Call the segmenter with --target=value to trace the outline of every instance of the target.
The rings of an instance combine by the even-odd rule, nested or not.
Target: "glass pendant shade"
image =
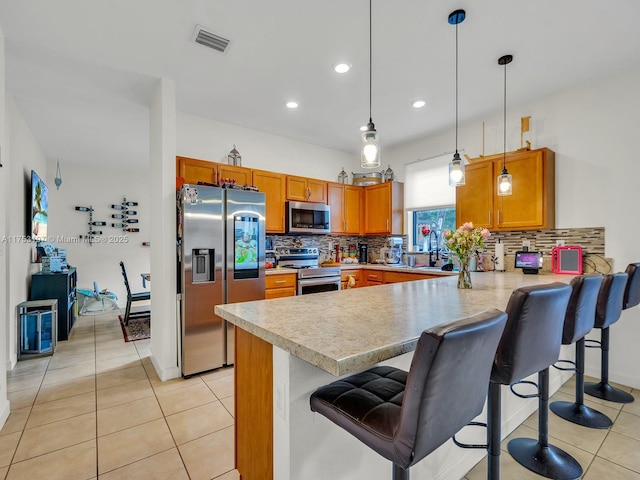
[[[376,131],[372,122],[368,124],[367,130],[361,134],[362,143],[361,154],[361,168],[376,168],[381,166],[380,157],[379,135]]]
[[[497,196],[508,196],[512,194],[512,185],[513,187],[512,179],[512,175],[508,173],[508,172],[505,166],[497,179]]]
[[[460,157],[459,153],[456,151],[452,160],[449,164],[449,186],[461,186],[465,185],[465,172],[464,163]]]

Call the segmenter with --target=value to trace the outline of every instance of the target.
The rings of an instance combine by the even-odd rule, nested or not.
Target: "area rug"
[[[134,317],[129,319],[129,325],[124,325],[123,315],[118,315],[125,342],[130,342],[150,338],[150,316],[146,316]]]

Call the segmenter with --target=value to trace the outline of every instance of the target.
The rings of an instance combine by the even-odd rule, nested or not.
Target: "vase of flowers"
[[[484,248],[485,241],[489,238],[491,234],[486,228],[474,227],[473,222],[466,222],[454,231],[450,230],[444,230],[443,235],[446,246],[457,255],[460,261],[460,267],[458,279],[458,288],[463,289],[468,289],[472,288],[471,278],[469,270],[469,262],[472,255]]]

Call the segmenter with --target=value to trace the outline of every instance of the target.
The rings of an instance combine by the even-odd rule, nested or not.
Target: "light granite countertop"
[[[412,268],[405,266],[394,266],[382,264],[343,264],[339,265],[328,265],[331,266],[339,266],[342,271],[365,269],[385,271],[410,273],[417,274],[446,276],[457,275],[457,272],[442,271],[439,267],[424,267]],[[290,273],[298,273],[297,269],[283,267],[285,268],[274,268],[265,270],[265,275],[276,275]]]
[[[505,309],[512,291],[519,286],[557,282],[568,283],[573,276],[548,274],[526,275],[519,273],[480,272],[472,274],[473,289],[461,290],[457,288],[457,276],[444,276],[437,278],[307,295],[215,306],[215,313],[248,332],[336,376],[340,376],[364,370],[382,361],[413,350],[422,331],[431,327],[475,314],[490,308]]]

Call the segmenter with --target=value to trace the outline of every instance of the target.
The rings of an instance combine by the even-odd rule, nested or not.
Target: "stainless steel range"
[[[298,269],[297,294],[299,295],[340,290],[341,284],[340,267],[318,267],[319,252],[318,248],[312,247],[278,247],[276,250],[276,257],[281,268],[291,268]]]

